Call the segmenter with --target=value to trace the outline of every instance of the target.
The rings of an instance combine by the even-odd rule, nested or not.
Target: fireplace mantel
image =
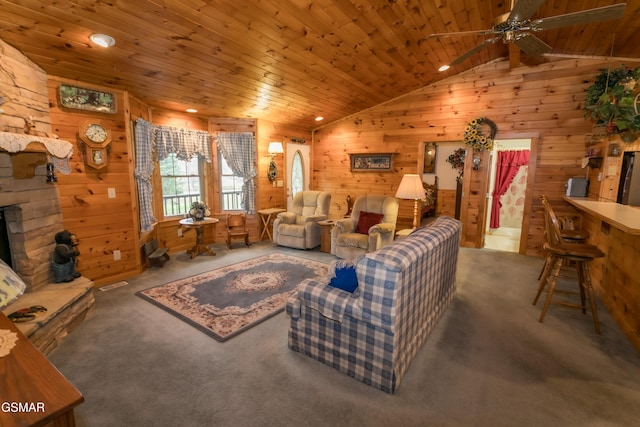
[[[23,153],[42,153],[50,156],[51,160],[58,171],[64,174],[69,174],[71,171],[69,164],[69,160],[73,153],[73,146],[70,142],[59,139],[47,137],[9,132],[0,132],[0,151],[5,151],[12,154]]]

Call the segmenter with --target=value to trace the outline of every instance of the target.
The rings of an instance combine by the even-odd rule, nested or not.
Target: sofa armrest
[[[288,299],[285,308],[286,314],[292,318],[292,319],[296,319],[300,318],[301,314],[301,302],[296,293],[293,293]]]
[[[335,224],[335,228],[334,228],[338,234],[346,233],[350,233],[354,231],[355,229],[355,223],[353,219],[349,218],[345,219],[341,219],[336,221]]]
[[[395,230],[395,224],[389,223],[380,223],[372,226],[369,230],[369,234],[376,233],[393,233]]]
[[[290,224],[295,224],[297,215],[295,213],[291,212],[282,212],[277,215],[277,219],[280,219],[281,223]]]
[[[311,215],[313,216],[309,216],[305,217],[305,222],[316,222],[321,221],[327,219],[327,215]]]
[[[304,306],[317,311],[325,317],[341,322],[343,318],[347,305],[355,301],[354,294],[342,290],[329,285],[329,279],[324,279],[320,280],[314,279],[306,279],[298,285],[297,292],[299,298]]]

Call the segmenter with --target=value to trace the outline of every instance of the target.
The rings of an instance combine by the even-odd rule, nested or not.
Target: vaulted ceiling
[[[126,90],[151,106],[179,110],[191,107],[199,110],[198,115],[218,117],[255,117],[312,129],[320,125],[313,119],[320,114],[327,123],[397,97],[444,78],[498,58],[510,58],[513,67],[564,55],[630,58],[640,58],[640,1],[628,1],[623,18],[536,32],[536,36],[553,48],[547,56],[529,57],[511,44],[492,43],[444,73],[437,72],[440,66],[451,62],[490,37],[478,34],[450,37],[427,37],[433,33],[468,31],[490,29],[494,19],[512,9],[512,0],[133,0],[0,0],[0,38],[21,51],[50,75]],[[536,10],[532,20],[622,3],[616,0],[516,0]],[[93,45],[88,38],[93,33],[107,33],[117,41],[113,47],[106,49]]]

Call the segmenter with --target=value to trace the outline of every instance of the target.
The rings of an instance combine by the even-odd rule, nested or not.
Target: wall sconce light
[[[55,172],[54,165],[51,161],[46,164],[46,182],[49,183],[53,183],[57,182],[57,178]]]
[[[481,160],[480,156],[476,155],[473,158],[472,162],[473,166],[473,170],[479,170],[481,164]]]
[[[269,142],[268,152],[271,158],[268,170],[268,178],[271,183],[276,179],[277,173],[277,166],[274,160],[276,154],[280,154],[284,153],[283,146],[281,142]]]

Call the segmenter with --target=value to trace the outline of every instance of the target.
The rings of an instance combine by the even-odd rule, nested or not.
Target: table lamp
[[[424,200],[426,198],[424,189],[421,178],[418,174],[405,174],[402,179],[399,187],[396,193],[395,197],[402,199],[410,199],[414,200],[413,228],[417,228],[419,223],[418,218],[418,204],[420,200]]]

